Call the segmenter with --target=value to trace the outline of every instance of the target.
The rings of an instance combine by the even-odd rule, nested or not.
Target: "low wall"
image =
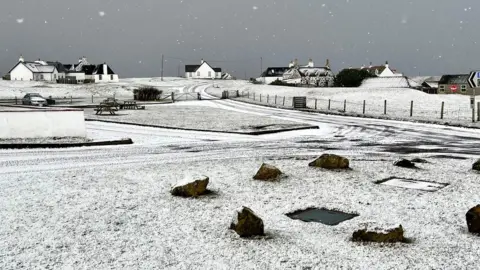
[[[86,130],[83,110],[70,109],[62,110],[50,110],[20,110],[0,111],[0,139],[23,138],[30,138],[63,137],[86,137]]]

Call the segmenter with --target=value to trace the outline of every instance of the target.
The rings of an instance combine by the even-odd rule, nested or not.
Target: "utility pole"
[[[260,77],[263,71],[263,57],[260,57],[261,63],[261,70]]]
[[[162,58],[161,73],[161,81],[165,80],[163,79],[164,71],[164,56],[162,53]]]

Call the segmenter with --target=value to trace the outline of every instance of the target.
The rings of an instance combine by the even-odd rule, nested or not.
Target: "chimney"
[[[294,66],[297,67],[298,65],[298,59],[295,59],[294,62]]]
[[[204,63],[204,59],[202,57],[201,62],[202,65]]]
[[[387,68],[389,68],[389,65],[388,61],[386,61],[385,66]]]
[[[103,67],[103,72],[104,78],[108,79],[107,78],[109,77],[105,77],[108,75],[108,70],[106,62],[104,62]]]
[[[310,58],[308,63],[308,67],[314,67],[314,63],[312,59]]]
[[[79,58],[78,62],[80,62],[78,63],[82,62],[82,58]]]
[[[326,59],[326,62],[325,67],[330,68],[330,63],[329,59]]]
[[[19,62],[24,62],[24,58],[22,54],[21,53],[19,60]]]
[[[289,65],[289,69],[290,68],[294,67],[294,65],[293,61],[290,61]]]
[[[373,63],[371,61],[369,67],[370,68],[374,67],[373,66]]]
[[[366,67],[363,65],[362,64],[361,69],[364,69]]]

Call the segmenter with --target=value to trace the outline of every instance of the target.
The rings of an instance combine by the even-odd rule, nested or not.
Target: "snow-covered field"
[[[95,115],[94,109],[85,109],[85,117],[88,119],[104,120],[117,122],[159,126],[188,129],[206,130],[228,132],[239,132],[243,133],[304,127],[308,125],[282,119],[278,117],[273,117],[265,116],[261,113],[253,114],[247,114],[229,109],[225,109],[221,105],[211,101],[187,101],[161,105],[154,105],[146,106],[146,110],[121,110],[115,115],[106,114],[100,115]]]
[[[462,95],[433,95],[424,93],[420,91],[406,88],[302,88],[262,85],[254,85],[244,81],[225,81],[217,84],[222,88],[210,88],[207,92],[220,95],[222,90],[237,90],[245,94],[249,93],[252,100],[254,92],[256,103],[262,94],[262,102],[266,103],[268,94],[270,104],[275,104],[275,94],[277,97],[277,104],[283,104],[283,97],[286,97],[285,106],[292,106],[292,97],[297,96],[306,96],[308,99],[307,106],[314,109],[317,102],[317,109],[321,111],[328,111],[328,105],[330,100],[330,111],[335,112],[343,111],[345,101],[347,114],[363,114],[363,104],[365,100],[365,115],[377,117],[389,117],[395,119],[416,120],[414,119],[455,123],[464,123],[469,124],[472,119],[472,111],[470,108],[470,97]],[[442,103],[444,101],[444,119],[440,120]],[[413,117],[410,117],[410,109],[413,100]],[[387,102],[387,115],[384,114],[385,99]]]
[[[261,121],[288,121],[319,126],[319,130],[306,130],[258,136],[162,129],[87,121],[87,138],[131,138],[136,144],[116,147],[97,147],[66,149],[0,150],[0,255],[0,269],[72,268],[77,269],[402,269],[476,269],[478,262],[479,237],[467,233],[465,213],[480,201],[480,175],[471,171],[471,165],[480,154],[480,130],[396,121],[326,115],[270,108],[227,100],[203,101],[177,103],[160,108],[164,114],[189,113],[187,126],[197,121],[206,125],[225,127]],[[368,222],[380,224],[401,224],[412,243],[388,245],[354,243],[350,239],[353,232]],[[262,217],[265,225],[266,238],[242,239],[228,228],[235,211],[242,206],[249,207]],[[329,208],[360,215],[336,226],[292,220],[285,214],[308,207]],[[172,185],[190,175],[209,175],[214,194],[196,199],[173,198],[169,192]],[[307,167],[309,162],[323,153],[336,153],[350,158],[352,171],[334,172]],[[428,181],[449,185],[434,192],[375,183],[392,177]],[[277,166],[289,176],[277,182],[255,182],[252,178],[263,161]],[[394,167],[392,162],[400,158],[422,157],[429,162],[413,170]],[[204,91],[210,84],[197,82],[178,91]],[[251,87],[245,83],[226,82],[220,87]],[[154,113],[152,119],[158,118],[162,113]],[[283,91],[300,91],[290,87]],[[413,184],[405,187],[425,187]]]
[[[267,117],[279,117],[297,122],[320,125],[320,129],[259,136],[208,133],[129,126],[94,122],[87,122],[88,137],[131,137],[136,144],[122,147],[100,147],[54,150],[40,150],[0,151],[0,239],[1,269],[59,268],[224,269],[314,269],[322,268],[389,269],[423,268],[448,269],[475,268],[477,264],[478,237],[468,234],[464,214],[480,200],[479,175],[469,171],[474,158],[480,154],[480,131],[412,123],[315,115],[299,112],[265,108],[226,100],[212,101],[222,108]],[[367,222],[382,224],[401,223],[414,243],[391,245],[361,244],[350,241],[351,233]],[[264,219],[267,236],[261,239],[241,239],[227,228],[235,210],[244,205],[250,207]],[[306,223],[288,218],[285,214],[312,206],[332,208],[360,215],[355,218],[333,227],[315,223]],[[214,195],[196,199],[173,198],[169,193],[171,186],[191,173],[209,175]],[[341,154],[350,158],[353,171],[333,172],[310,168],[307,163],[324,152]],[[391,176],[450,184],[445,188],[433,192],[374,184]],[[273,163],[289,176],[276,183],[255,182],[252,177],[262,162]],[[398,157],[425,157],[430,163],[421,165],[419,170],[400,169],[391,165]]]
[[[111,97],[114,95],[117,97],[132,98],[134,89],[144,86],[152,86],[164,91],[165,93],[176,92],[181,92],[194,86],[199,81],[190,81],[179,78],[164,78],[164,82],[159,78],[131,78],[129,79],[120,79],[120,82],[116,83],[84,84],[75,85],[33,81],[26,82],[24,81],[10,81],[0,80],[0,99],[22,98],[27,93],[38,93],[45,97],[62,98],[67,97],[82,98],[101,97]]]

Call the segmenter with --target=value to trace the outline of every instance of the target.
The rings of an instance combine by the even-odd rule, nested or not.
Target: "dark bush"
[[[136,89],[133,91],[135,100],[144,101],[154,101],[158,99],[160,97],[159,96],[164,92],[154,87],[142,87],[137,89]]]
[[[6,74],[1,78],[4,80],[10,80],[11,79],[10,74]]]
[[[270,85],[279,86],[285,86],[293,87],[297,86],[294,84],[290,84],[285,82],[278,79],[276,80],[271,83],[270,84]]]
[[[335,78],[335,86],[338,87],[359,87],[364,79],[377,76],[373,75],[366,70],[364,69],[344,69],[337,74]]]
[[[86,84],[94,83],[95,81],[92,79],[85,79],[84,82]]]

